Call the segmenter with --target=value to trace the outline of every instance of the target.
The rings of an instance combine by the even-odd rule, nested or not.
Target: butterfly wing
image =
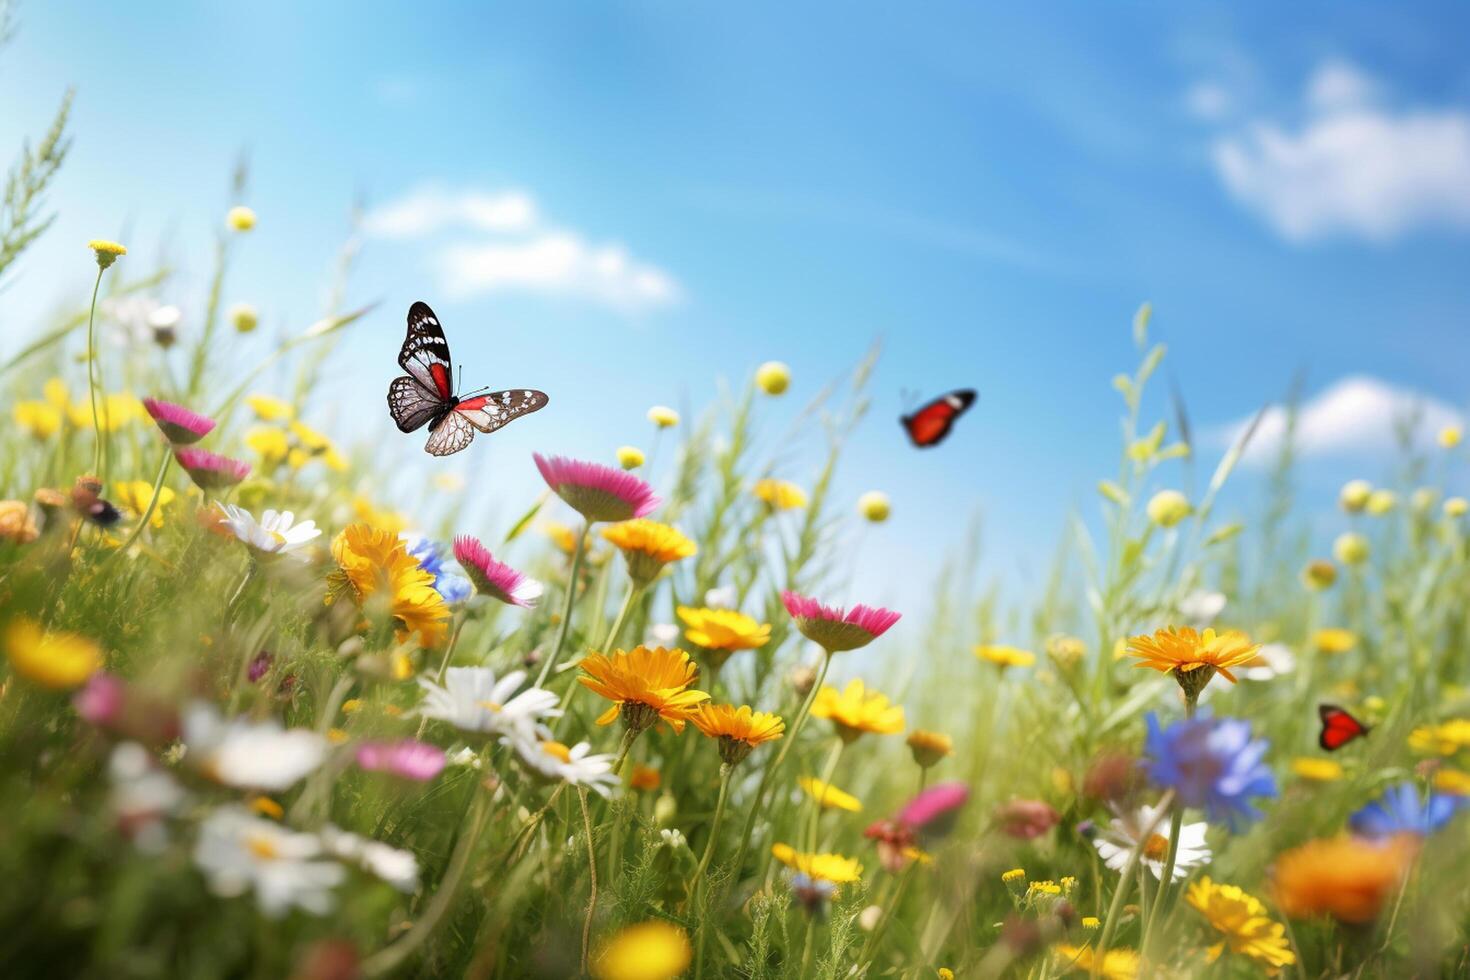
[[[545,393],[531,388],[496,392],[464,400],[456,406],[454,414],[458,414],[480,431],[489,433],[520,417],[539,410],[548,404],[549,398]]]
[[[388,393],[388,402],[391,414],[400,431],[407,433],[418,429],[428,422],[438,413],[444,410],[447,403],[412,377],[402,376],[391,381]]]
[[[425,451],[434,456],[448,456],[460,451],[467,447],[474,438],[475,431],[462,414],[456,411],[450,411],[432,428],[430,436],[425,446]]]
[[[903,416],[900,420],[914,445],[919,448],[927,448],[938,445],[948,436],[956,420],[971,407],[977,398],[977,393],[971,389],[960,389],[935,399],[909,415]]]
[[[1322,727],[1319,737],[1319,744],[1322,749],[1328,751],[1335,751],[1357,738],[1367,735],[1369,728],[1344,709],[1335,705],[1321,704],[1318,709]]]
[[[403,369],[428,392],[437,393],[440,399],[446,401],[453,396],[452,360],[446,339],[437,317],[428,305],[420,301],[413,303],[408,312],[406,336],[397,361]]]

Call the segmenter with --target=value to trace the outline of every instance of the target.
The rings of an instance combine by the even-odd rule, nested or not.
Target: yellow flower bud
[[[880,491],[868,491],[861,495],[858,501],[858,509],[861,515],[869,521],[875,523],[881,523],[887,520],[890,515],[891,509],[890,501],[887,495]]]
[[[626,445],[618,448],[616,455],[619,463],[625,470],[632,470],[644,465],[646,460],[643,452],[635,447]]]
[[[1425,513],[1432,509],[1439,499],[1439,491],[1431,487],[1420,487],[1415,490],[1411,496],[1411,506],[1416,512]]]
[[[1383,489],[1373,490],[1366,502],[1366,511],[1373,516],[1384,516],[1393,510],[1397,504],[1396,494],[1389,490]]]
[[[94,252],[97,263],[101,269],[109,268],[117,258],[127,253],[126,247],[116,242],[105,240],[90,240],[88,245]]]
[[[1460,444],[1463,438],[1463,427],[1459,425],[1450,425],[1441,429],[1438,435],[1439,444],[1446,449],[1450,449],[1454,448]]]
[[[243,206],[235,206],[230,209],[227,215],[227,224],[235,232],[248,232],[254,228],[257,220],[255,212],[250,208]]]
[[[755,378],[757,384],[767,395],[778,396],[782,394],[788,389],[791,378],[789,366],[779,361],[769,361],[762,364],[757,370]]]
[[[245,303],[237,303],[228,310],[228,316],[237,333],[246,334],[255,330],[258,325],[259,319],[257,311],[252,305]]]
[[[1336,567],[1329,561],[1318,559],[1308,563],[1302,573],[1302,579],[1308,588],[1319,591],[1329,588],[1335,583],[1337,575]]]
[[[675,410],[666,406],[657,405],[650,408],[647,413],[647,419],[660,429],[676,427],[679,423],[681,417]]]
[[[1154,495],[1148,503],[1146,508],[1149,519],[1159,526],[1167,528],[1174,527],[1191,514],[1192,508],[1187,498],[1181,492],[1174,490],[1163,490]]]
[[[1456,518],[1464,516],[1468,512],[1470,512],[1470,502],[1463,497],[1455,496],[1445,500],[1443,504],[1443,512],[1447,517]]]
[[[1339,536],[1334,543],[1334,554],[1338,561],[1348,565],[1359,565],[1369,558],[1371,549],[1367,538],[1357,532],[1348,532]]]
[[[1345,484],[1340,491],[1339,502],[1344,511],[1351,513],[1359,513],[1366,507],[1373,492],[1371,484],[1367,480],[1356,479]]]

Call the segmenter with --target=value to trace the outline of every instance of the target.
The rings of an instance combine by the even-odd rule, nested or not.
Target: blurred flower
[[[1449,425],[1442,428],[1438,434],[1438,441],[1441,447],[1447,449],[1452,449],[1459,445],[1463,437],[1463,427],[1459,425]]]
[[[616,452],[616,456],[620,466],[627,470],[635,469],[644,465],[646,458],[642,450],[630,445],[619,446]]]
[[[1339,502],[1343,510],[1349,513],[1358,513],[1365,509],[1373,492],[1373,487],[1367,480],[1356,479],[1348,482],[1340,489]]]
[[[348,526],[333,540],[332,553],[340,571],[329,578],[331,589],[328,598],[349,590],[360,606],[380,592],[387,600],[390,613],[399,625],[398,640],[401,644],[416,632],[423,647],[437,647],[445,637],[450,612],[442,597],[432,588],[433,577],[422,569],[394,531],[382,530],[360,522]]]
[[[1437,725],[1416,728],[1412,731],[1408,740],[1411,748],[1421,752],[1432,752],[1447,756],[1453,755],[1470,746],[1470,719],[1460,719],[1456,718]]]
[[[1470,501],[1463,497],[1454,496],[1446,499],[1442,506],[1443,513],[1449,518],[1457,518],[1465,516],[1470,510]]]
[[[1357,645],[1357,636],[1353,631],[1343,628],[1329,627],[1316,630],[1312,635],[1311,641],[1314,648],[1319,652],[1325,654],[1341,654],[1352,650]]]
[[[774,511],[784,511],[804,508],[807,504],[807,494],[795,483],[768,478],[756,481],[752,489],[754,496]]]
[[[863,806],[857,798],[826,782],[812,777],[800,777],[797,781],[799,788],[824,808],[840,809],[852,812],[860,812]]]
[[[418,561],[421,569],[429,573],[433,578],[432,587],[451,605],[466,601],[475,591],[469,581],[447,567],[445,549],[439,542],[427,537],[418,536],[407,538],[407,552]]]
[[[641,587],[653,581],[668,563],[692,556],[698,551],[695,543],[673,526],[643,518],[639,518],[609,525],[601,530],[602,536],[620,550],[624,557],[630,578]]]
[[[1079,947],[1066,944],[1059,944],[1053,947],[1054,959],[1058,968],[1066,972],[1084,973],[1107,980],[1135,980],[1139,975],[1141,961],[1138,953],[1130,949],[1118,948],[1107,949],[1099,956],[1090,945]]]
[[[153,342],[163,349],[171,348],[178,338],[178,330],[183,318],[182,311],[176,305],[164,305],[156,308],[147,315],[146,324],[151,332]]]
[[[914,730],[906,740],[916,764],[925,769],[929,768],[953,753],[953,740],[946,734],[924,730]]]
[[[755,374],[755,382],[767,395],[778,396],[782,394],[788,389],[791,378],[791,372],[787,365],[778,361],[767,361],[759,366]]]
[[[241,302],[231,306],[226,315],[235,330],[241,334],[247,334],[253,332],[259,324],[259,316],[255,307],[248,303]]]
[[[790,874],[789,883],[793,895],[810,916],[825,917],[828,911],[829,902],[838,894],[838,886],[833,882],[798,871]]]
[[[247,680],[251,683],[257,683],[268,674],[273,662],[273,657],[268,651],[261,651],[251,660],[247,669]],[[344,713],[347,708],[344,703]]]
[[[1173,528],[1191,514],[1192,508],[1186,496],[1177,490],[1164,490],[1155,494],[1149,501],[1146,508],[1147,515],[1152,522],[1161,527]]]
[[[404,893],[410,894],[417,890],[419,882],[419,865],[413,852],[395,848],[381,842],[342,830],[329,823],[321,828],[319,837],[327,853],[341,860],[352,863]]]
[[[1370,557],[1370,544],[1364,535],[1354,532],[1348,532],[1338,536],[1334,543],[1334,555],[1338,561],[1348,565],[1357,565],[1362,563]]]
[[[823,604],[816,600],[788,590],[782,592],[781,597],[787,612],[793,617],[800,632],[821,647],[829,654],[857,649],[866,646],[893,626],[902,616],[898,613],[882,608],[859,604],[847,609]]]
[[[1315,782],[1329,782],[1341,779],[1343,775],[1343,766],[1334,760],[1314,757],[1299,757],[1292,760],[1291,767],[1293,773],[1301,778]]]
[[[1127,864],[1133,850],[1143,843],[1140,860],[1156,880],[1162,879],[1170,838],[1171,824],[1167,813],[1161,813],[1158,807],[1142,806],[1117,813],[1092,839],[1093,846],[1109,868],[1120,872]],[[1212,853],[1206,842],[1207,823],[1203,822],[1181,824],[1172,877],[1176,881],[1186,878],[1193,869],[1209,863]],[[1144,833],[1151,827],[1155,828],[1145,838]]]
[[[298,469],[313,459],[321,459],[332,471],[343,472],[348,469],[349,463],[330,438],[298,420],[290,422],[288,428],[299,444],[298,448],[292,450],[289,459],[291,466]]]
[[[1458,769],[1438,768],[1431,777],[1432,786],[1439,791],[1459,797],[1470,796],[1470,773]]]
[[[1032,840],[1046,833],[1060,821],[1060,814],[1048,804],[1039,800],[1014,799],[998,805],[993,813],[1000,831],[1012,837],[1023,840]]]
[[[978,645],[973,648],[973,653],[979,658],[997,666],[1003,670],[1008,667],[1025,667],[1032,666],[1035,661],[1035,654],[1030,651],[1011,646],[1001,645]]]
[[[288,556],[300,562],[310,562],[310,552],[304,547],[322,533],[311,520],[296,523],[292,511],[278,512],[272,509],[266,510],[258,521],[249,511],[231,504],[223,504],[226,515],[224,523],[240,541],[265,558]]]
[[[20,401],[13,406],[12,415],[16,424],[34,439],[41,440],[48,439],[58,431],[62,422],[62,415],[58,409],[43,401]]]
[[[1140,660],[1134,667],[1150,668],[1173,675],[1188,698],[1194,699],[1217,672],[1234,684],[1236,680],[1230,669],[1253,661],[1260,648],[1260,644],[1252,644],[1246,635],[1238,631],[1228,631],[1217,634],[1214,629],[1206,629],[1201,633],[1190,627],[1170,627],[1156,631],[1152,636],[1146,635],[1131,637],[1128,641],[1128,653]]]
[[[1296,666],[1296,659],[1290,648],[1281,643],[1268,643],[1262,645],[1252,660],[1242,665],[1242,675],[1245,679],[1258,682],[1269,680],[1292,672]]]
[[[533,453],[533,459],[547,485],[570,506],[589,522],[622,521],[647,515],[659,505],[659,499],[644,481],[628,473],[595,463],[575,460],[557,456],[546,457]]]
[[[1320,591],[1330,588],[1335,583],[1337,576],[1337,569],[1329,560],[1317,559],[1309,562],[1302,571],[1302,580],[1306,586],[1314,590]]]
[[[148,854],[159,854],[166,849],[168,842],[166,819],[179,811],[187,796],[171,774],[159,767],[146,749],[137,742],[121,742],[114,747],[108,761],[107,773],[110,785],[108,804],[120,831],[141,851]]]
[[[250,208],[240,204],[229,209],[226,218],[228,227],[232,230],[238,232],[248,232],[254,228],[257,220],[255,212]]]
[[[112,393],[100,398],[98,407],[97,424],[104,433],[116,433],[132,422],[143,417],[146,413],[140,401],[129,393]],[[67,418],[74,429],[93,429],[93,416],[90,401],[84,400],[73,404],[67,410]]]
[[[661,774],[658,769],[639,764],[634,766],[629,778],[629,788],[640,791],[650,791],[659,789],[662,782]]]
[[[244,439],[245,444],[261,458],[262,465],[269,471],[287,459],[291,451],[290,439],[282,429],[266,426],[254,426],[246,433]]]
[[[707,737],[718,739],[721,759],[726,765],[738,765],[756,746],[784,737],[785,725],[783,719],[774,714],[754,711],[748,706],[718,705],[704,702],[690,713],[690,719],[698,730]]]
[[[1366,512],[1373,516],[1382,516],[1392,511],[1397,506],[1397,497],[1392,491],[1384,489],[1375,489],[1370,494],[1365,505]]]
[[[601,946],[592,959],[590,969],[595,980],[671,980],[684,972],[692,961],[693,951],[687,935],[681,928],[662,920],[657,919],[625,928]]]
[[[685,651],[639,646],[630,651],[616,650],[611,656],[591,651],[580,663],[583,673],[577,680],[593,692],[613,702],[613,706],[596,719],[598,725],[609,725],[621,714],[630,732],[640,733],[661,719],[678,732],[682,731],[695,706],[710,699],[707,693],[688,687],[697,680],[698,670]]]
[[[515,670],[498,679],[493,669],[485,667],[451,667],[446,670],[443,687],[422,677],[417,682],[427,694],[417,711],[421,717],[444,721],[462,730],[499,735],[519,734],[528,738],[551,736],[544,720],[560,716],[557,695],[535,686],[516,693],[526,679],[526,671]]]
[[[130,512],[140,517],[146,511],[153,496],[153,487],[144,480],[120,481],[114,484],[114,490],[117,500]],[[158,500],[150,521],[150,526],[156,529],[163,527],[165,522],[163,512],[176,498],[175,492],[169,487],[159,486]]]
[[[512,747],[522,762],[533,772],[547,779],[564,782],[575,787],[586,787],[604,797],[610,796],[612,790],[618,783],[618,778],[612,771],[614,755],[608,754],[590,754],[590,744],[584,741],[570,747],[559,742],[526,736],[522,733],[512,733],[502,738],[501,742]]]
[[[739,603],[739,592],[733,584],[729,584],[722,586],[714,587],[705,591],[704,602],[705,607],[712,609],[732,609],[737,607]]]
[[[507,604],[529,608],[535,606],[543,591],[542,584],[527,577],[504,563],[497,561],[476,537],[461,534],[454,539],[454,553],[476,591]]]
[[[1264,903],[1235,885],[1217,884],[1206,876],[1188,886],[1185,897],[1188,904],[1199,912],[1213,929],[1222,936],[1222,940],[1208,950],[1209,962],[1217,960],[1227,945],[1233,953],[1243,955],[1259,964],[1270,974],[1274,974],[1282,967],[1296,963],[1296,959],[1282,924],[1272,920]]]
[[[211,891],[221,897],[235,897],[253,889],[260,911],[269,918],[282,918],[293,906],[319,916],[330,912],[333,904],[332,890],[346,878],[345,869],[335,861],[321,860],[325,850],[318,836],[291,831],[271,821],[257,817],[239,805],[225,805],[211,812],[201,824],[193,858],[209,881]]]
[[[466,481],[463,475],[457,472],[437,472],[431,479],[433,486],[438,490],[448,493],[459,493],[465,489]]]
[[[816,880],[839,884],[852,883],[860,880],[862,868],[857,860],[832,853],[811,853],[799,852],[789,845],[782,843],[772,844],[771,853],[778,861],[798,872]]]
[[[253,394],[246,397],[245,401],[260,420],[267,422],[288,421],[295,417],[295,409],[292,404],[276,397],[260,394]]]
[[[1223,593],[1206,589],[1195,589],[1181,598],[1176,606],[1180,616],[1196,629],[1202,629],[1210,625],[1220,614],[1227,604],[1227,598]]]
[[[874,841],[881,867],[891,874],[896,874],[906,868],[919,853],[916,846],[916,832],[911,828],[895,820],[884,819],[873,822],[863,832],[864,837]]]
[[[1142,787],[1144,776],[1139,760],[1133,755],[1115,750],[1102,750],[1090,761],[1083,778],[1082,791],[1085,798],[1113,803],[1125,802],[1134,796]]]
[[[1422,837],[1431,835],[1446,825],[1466,803],[1462,798],[1431,793],[1423,799],[1414,783],[1404,782],[1387,788],[1377,801],[1364,806],[1352,814],[1348,823],[1355,834],[1377,840],[1405,833]]]
[[[1420,487],[1415,490],[1411,496],[1411,505],[1416,513],[1426,513],[1434,507],[1439,498],[1439,491],[1431,487]]]
[[[2,500],[0,504],[0,540],[8,541],[18,544],[27,544],[39,537],[39,530],[31,515],[30,508],[25,502],[17,500]]]
[[[1400,837],[1377,843],[1347,836],[1315,840],[1277,855],[1272,872],[1272,892],[1277,905],[1285,915],[1294,918],[1308,918],[1326,914],[1351,925],[1366,925],[1375,919],[1384,903],[1396,890],[1408,871],[1417,850],[1412,838]]]
[[[541,531],[565,554],[570,555],[574,551],[576,543],[576,534],[571,528],[558,522],[546,521],[540,525]]]
[[[224,719],[213,705],[196,700],[185,708],[182,720],[182,737],[189,761],[207,777],[223,785],[269,791],[285,790],[318,767],[324,759],[328,748],[326,739],[309,729],[285,729],[274,717],[257,721],[244,717]]]
[[[1069,670],[1082,660],[1086,653],[1086,644],[1079,638],[1067,635],[1053,635],[1046,640],[1046,651],[1049,658],[1060,668],[1064,670]]]
[[[902,706],[891,705],[888,698],[879,692],[866,690],[861,680],[853,679],[840,694],[833,686],[824,686],[818,693],[810,711],[811,717],[832,720],[841,738],[850,742],[866,732],[877,734],[896,734],[902,732],[905,724],[904,713]]]
[[[201,449],[174,449],[175,459],[187,472],[197,486],[205,490],[223,489],[239,483],[251,472],[248,464]]]
[[[43,687],[55,690],[69,690],[81,685],[102,666],[102,651],[93,640],[74,633],[44,630],[40,625],[25,617],[17,617],[11,621],[5,632],[6,654],[15,673]]]
[[[770,640],[771,625],[759,623],[752,617],[730,609],[696,609],[679,605],[675,611],[685,625],[685,636],[693,643],[711,652],[710,662],[717,666],[721,665],[728,656],[737,651],[761,647]]]
[[[187,445],[196,442],[214,429],[217,424],[214,420],[177,404],[152,398],[146,398],[140,403],[149,416],[153,419],[167,439],[174,445]]]
[[[968,801],[970,794],[969,787],[961,781],[947,781],[921,791],[908,802],[895,818],[897,823],[911,830],[931,835],[941,835],[948,832],[957,818],[959,811]]]
[[[889,518],[891,511],[890,500],[886,494],[876,490],[864,493],[859,497],[857,505],[859,513],[867,520],[873,523],[883,523]]]
[[[1174,789],[1181,805],[1205,809],[1211,821],[1235,824],[1261,817],[1250,798],[1276,796],[1276,783],[1270,770],[1261,761],[1268,746],[1265,741],[1252,739],[1250,722],[1236,719],[1214,719],[1207,715],[1177,721],[1163,730],[1154,714],[1149,712],[1146,745],[1149,777],[1158,785]]]
[[[664,406],[656,406],[650,408],[647,413],[647,419],[660,429],[671,428],[679,424],[680,416],[674,409]]]
[[[111,266],[118,257],[127,254],[126,247],[116,242],[98,239],[88,241],[88,247],[94,251],[96,260],[100,268],[105,269]]]
[[[437,746],[410,738],[392,742],[366,742],[359,745],[355,753],[355,760],[359,768],[369,771],[383,771],[402,778],[423,782],[433,779],[446,766],[445,752]]]

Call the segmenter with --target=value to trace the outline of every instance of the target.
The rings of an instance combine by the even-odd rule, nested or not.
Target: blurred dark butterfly
[[[936,446],[948,436],[956,420],[971,407],[978,397],[974,389],[958,389],[932,400],[911,413],[901,416],[900,421],[915,447],[922,448]]]
[[[120,521],[122,515],[114,505],[100,496],[103,486],[100,480],[89,476],[81,476],[75,482],[70,497],[72,505],[78,514],[85,519],[102,527],[111,527]]]
[[[1318,709],[1322,727],[1318,743],[1323,750],[1335,751],[1357,738],[1368,735],[1370,728],[1341,707],[1322,703]]]
[[[472,440],[476,429],[488,434],[515,419],[543,408],[550,399],[541,391],[526,389],[459,395],[454,392],[452,359],[443,330],[429,305],[416,301],[408,311],[406,336],[397,361],[409,375],[392,380],[388,392],[388,402],[393,419],[401,431],[407,433],[429,424],[430,436],[424,449],[433,456],[446,456],[466,448]]]

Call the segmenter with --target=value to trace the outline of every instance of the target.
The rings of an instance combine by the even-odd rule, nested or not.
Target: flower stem
[[[728,789],[734,767],[727,763],[721,765],[721,779],[718,797],[710,828],[710,834],[699,864],[690,883],[689,894],[698,918],[699,925],[696,936],[696,958],[695,979],[702,977],[705,928],[709,916],[700,911],[705,873],[713,857],[728,796]]]
[[[1132,883],[1132,879],[1148,840],[1154,832],[1166,808],[1172,805],[1174,794],[1170,789],[1165,794],[1150,824],[1143,829],[1122,870],[1097,942],[1093,952],[1091,976],[1097,978],[1127,893]]]
[[[1172,808],[1168,846],[1166,856],[1152,910],[1147,919],[1139,947],[1146,955],[1155,929],[1159,924],[1163,910],[1171,894],[1174,870],[1176,865],[1178,845],[1183,819],[1183,806],[1176,803]],[[1186,694],[1185,705],[1186,718],[1193,718],[1197,704],[1198,692]]]
[[[606,652],[612,649],[618,638],[630,610],[643,590],[636,583],[630,582],[625,598],[602,646],[602,652]]]
[[[846,742],[841,736],[833,738],[835,743],[828,756],[820,777],[822,788],[819,795],[814,796],[809,838],[809,850],[814,853],[818,851],[821,813],[827,789],[830,785]]]
[[[584,821],[584,829],[586,833],[590,881],[590,897],[582,934],[581,967],[585,975],[589,969],[588,959],[591,929],[598,896],[597,861],[593,838],[593,830],[587,803],[587,792],[585,787],[578,787],[578,793],[580,806]]]
[[[541,688],[559,659],[567,637],[577,588],[577,580],[584,553],[586,537],[590,528],[590,522],[586,522],[581,528],[574,547],[566,594],[556,641],[550,654],[544,662],[534,686]]]
[[[169,467],[173,460],[173,453],[171,447],[165,451],[154,483],[150,500],[138,522],[120,546],[113,552],[113,556],[124,553],[140,534],[143,528],[147,525],[155,510],[159,500],[163,483]]]
[[[90,400],[94,425],[95,438],[93,460],[93,473],[98,474],[105,484],[105,476],[102,472],[103,448],[103,436],[101,420],[98,405],[98,367],[95,322],[95,313],[100,284],[104,269],[99,265],[98,271],[94,284],[88,321],[88,368]]]

